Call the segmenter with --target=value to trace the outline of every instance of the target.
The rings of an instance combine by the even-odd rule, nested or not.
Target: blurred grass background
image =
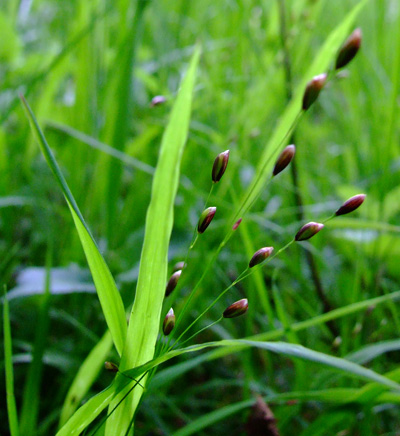
[[[286,45],[294,87],[329,34],[358,1],[298,0],[294,1],[186,0],[91,1],[5,0],[0,6],[0,280],[9,290],[15,365],[15,391],[18,405],[28,411],[31,400],[39,405],[35,434],[54,434],[64,397],[80,365],[106,329],[76,231],[62,197],[32,137],[17,94],[23,92],[33,108],[82,211],[118,283],[127,307],[133,300],[153,170],[171,104],[197,40],[203,45],[188,144],[183,158],[181,183],[176,203],[174,231],[170,249],[171,266],[184,257],[209,189],[212,163],[218,152],[231,149],[229,168],[210,201],[219,208],[216,218],[194,250],[182,294],[193,288],[206,259],[221,239],[221,231],[234,209],[230,188],[240,197],[253,175],[259,156],[288,101],[282,40],[282,3],[285,9]],[[365,191],[368,199],[355,215],[334,220],[306,247],[293,246],[260,274],[245,281],[211,311],[203,326],[217,318],[228,303],[247,296],[251,305],[246,318],[224,323],[205,333],[198,341],[252,335],[282,325],[276,302],[282,303],[288,323],[312,318],[324,312],[304,251],[312,253],[326,299],[332,309],[399,290],[400,164],[399,154],[400,4],[395,0],[369,0],[356,21],[363,32],[362,50],[354,61],[326,89],[296,130],[298,190],[289,170],[277,177],[261,196],[203,284],[190,313],[194,317],[244,269],[252,252],[264,245],[283,246],[299,227],[296,191],[302,196],[305,220],[323,220],[351,195]],[[147,393],[137,419],[136,434],[172,434],[187,422],[259,393],[263,395],[362,386],[319,367],[252,350],[222,360],[207,362],[175,380]],[[397,402],[375,404],[374,400],[345,407],[340,401],[302,401],[289,405],[283,400],[272,404],[281,434],[318,435],[395,435],[400,425]],[[341,357],[375,342],[397,339],[400,323],[397,305],[388,303],[287,337],[288,341]],[[27,394],[27,373],[36,348],[38,332],[46,333],[39,345],[42,379],[35,399]],[[212,426],[211,434],[243,434],[249,408],[245,408]],[[399,350],[376,357],[369,366],[381,374],[397,368]],[[101,372],[92,389],[93,394],[107,385],[112,377]],[[0,409],[0,434],[7,434],[6,410]],[[155,95],[164,95],[168,102],[154,108],[149,104]],[[45,292],[46,261],[51,271],[48,296]],[[184,299],[175,297],[176,313]],[[266,316],[270,304],[274,317]]]

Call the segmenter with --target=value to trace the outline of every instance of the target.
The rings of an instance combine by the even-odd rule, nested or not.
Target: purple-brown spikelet
[[[295,237],[296,242],[297,241],[303,241],[309,239],[319,232],[324,226],[325,225],[321,223],[311,222],[310,222],[301,227],[301,228],[297,233]]]
[[[295,154],[295,149],[296,151],[295,145],[291,144],[293,145],[288,145],[282,152],[278,158],[274,167],[273,172],[273,176],[275,176],[284,170],[289,164],[292,160]]]
[[[116,364],[112,362],[106,361],[104,365],[104,366],[107,371],[116,373],[119,370],[117,365]]]
[[[228,163],[230,150],[226,150],[218,155],[215,159],[213,164],[212,173],[212,179],[213,183],[215,183],[219,182],[226,170]]]
[[[173,291],[176,287],[182,272],[182,270],[178,270],[172,274],[168,282],[166,287],[166,291],[165,296],[168,297]]]
[[[213,219],[216,212],[216,207],[210,207],[206,209],[205,209],[200,216],[198,223],[197,229],[198,233],[204,233],[204,232],[207,228]]]
[[[159,106],[165,103],[166,102],[166,98],[163,96],[159,95],[154,97],[153,97],[150,104],[151,107]]]
[[[270,256],[273,251],[273,247],[263,247],[254,253],[249,263],[249,268],[251,268],[261,263]]]
[[[325,84],[327,78],[327,74],[323,73],[314,77],[307,85],[303,96],[302,109],[306,111],[316,100]]]
[[[353,32],[348,38],[342,46],[337,56],[335,65],[335,69],[337,70],[347,65],[356,55],[360,48],[362,39],[362,33],[360,28],[356,28]]]
[[[171,308],[164,319],[163,324],[163,332],[165,336],[168,336],[171,332],[175,326],[175,315],[173,309]]]
[[[233,224],[232,229],[234,231],[237,229],[242,221],[242,218],[239,219]]]
[[[366,197],[366,194],[359,194],[350,198],[342,204],[342,205],[335,213],[336,216],[338,216],[350,213],[357,209],[364,201]]]
[[[238,301],[237,301],[231,305],[227,308],[225,310],[223,313],[223,317],[226,318],[234,318],[240,316],[248,311],[248,300],[246,299],[242,299]]]

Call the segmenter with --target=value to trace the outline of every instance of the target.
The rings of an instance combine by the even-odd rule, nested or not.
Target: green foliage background
[[[357,0],[285,0],[285,44],[291,65],[292,83],[287,82],[279,0],[198,0],[156,0],[30,1],[5,0],[0,6],[0,281],[8,287],[13,344],[15,393],[23,434],[55,434],[66,394],[82,363],[106,331],[106,326],[69,210],[34,140],[17,94],[23,92],[34,111],[79,206],[116,281],[126,308],[133,302],[152,180],[162,136],[180,83],[197,41],[202,46],[188,139],[182,163],[169,256],[171,273],[174,263],[183,260],[210,188],[212,163],[218,152],[231,149],[229,168],[209,201],[218,208],[216,217],[191,254],[188,271],[181,289],[165,306],[165,313],[172,303],[177,314],[223,236],[227,224],[255,172],[261,156],[288,103],[288,87],[295,90],[330,33],[341,24]],[[216,320],[229,303],[247,297],[251,306],[246,317],[225,321],[196,338],[195,342],[246,337],[285,328],[284,335],[264,339],[280,339],[340,358],[360,350],[365,354],[354,360],[383,375],[398,368],[400,320],[397,305],[391,299],[358,312],[297,330],[293,325],[315,319],[327,310],[317,293],[305,252],[311,251],[330,310],[399,291],[400,233],[400,161],[399,156],[400,6],[396,0],[368,0],[354,23],[363,30],[362,50],[353,62],[329,84],[296,129],[298,190],[294,185],[290,168],[276,178],[264,190],[202,284],[184,321],[187,326],[246,266],[253,252],[263,246],[283,247],[301,225],[295,194],[300,193],[304,206],[304,221],[322,221],[350,196],[365,191],[368,199],[355,214],[333,220],[309,243],[293,246],[263,269],[232,290],[200,321],[198,329]],[[399,394],[380,391],[324,367],[257,350],[246,350],[215,360],[216,350],[172,359],[153,379],[137,415],[136,434],[245,434],[245,425],[255,393],[267,396],[282,435],[291,435],[296,427],[299,435],[394,435],[399,427]],[[118,360],[107,336],[83,378],[91,378],[85,400],[109,385],[113,376],[100,370],[103,360]],[[0,434],[9,432],[5,407],[0,408]],[[149,104],[154,95],[165,95],[168,102],[154,108]],[[5,378],[0,379],[0,390],[5,393]],[[188,423],[195,429],[190,433],[183,430]],[[367,346],[379,343],[379,352]]]

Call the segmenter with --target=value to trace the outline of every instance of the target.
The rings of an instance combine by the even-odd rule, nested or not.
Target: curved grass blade
[[[251,347],[262,349],[286,356],[290,357],[299,358],[321,364],[338,370],[354,377],[375,382],[392,389],[400,391],[400,384],[393,381],[369,369],[363,367],[353,362],[309,349],[300,345],[281,342],[266,342],[254,341],[243,339],[238,339],[234,340],[223,340],[216,342],[210,342],[198,345],[195,345],[178,350],[174,350],[163,355],[137,368],[124,372],[128,376],[134,378],[151,369],[169,360],[174,357],[184,354],[199,351],[206,348],[219,347],[226,347],[231,349],[230,352],[233,352],[235,348],[244,349]]]
[[[357,363],[362,364],[366,363],[381,355],[391,351],[396,351],[400,349],[400,339],[385,341],[366,346],[359,350],[346,356],[346,359]]]
[[[20,96],[32,129],[44,156],[49,166],[61,188],[70,210],[84,250],[92,275],[107,324],[113,338],[113,341],[118,352],[121,355],[125,340],[127,330],[125,313],[123,303],[113,278],[81,213],[62,173],[30,107],[23,96]]]
[[[62,408],[59,425],[60,427],[65,424],[75,411],[83,398],[86,394],[98,375],[103,366],[112,346],[112,338],[108,330],[89,354],[81,366],[72,383],[69,389]]]
[[[4,344],[4,351],[6,386],[7,409],[8,415],[9,427],[11,436],[19,436],[19,429],[17,411],[14,393],[14,378],[12,356],[12,342],[10,321],[9,312],[9,304],[6,296],[6,292],[4,289],[3,308],[3,322]]]
[[[162,305],[164,300],[167,274],[167,262],[169,242],[172,230],[174,203],[178,185],[181,160],[188,133],[193,91],[196,73],[200,55],[200,47],[196,47],[186,75],[172,110],[170,119],[163,136],[156,170],[153,180],[151,200],[146,217],[146,227],[135,299],[130,319],[126,343],[120,365],[121,371],[141,365],[153,358],[159,328]],[[136,389],[118,409],[107,422],[106,435],[121,435],[127,430],[142,393],[142,389]]]

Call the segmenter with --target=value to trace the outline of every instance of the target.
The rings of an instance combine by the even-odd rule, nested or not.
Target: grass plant
[[[392,0],[242,1],[134,0],[71,2],[6,0],[0,9],[0,239],[3,315],[4,380],[0,384],[7,407],[1,408],[0,433],[15,435],[120,435],[293,434],[294,427],[300,436],[395,434],[399,426],[400,374],[397,364],[400,342],[398,247],[400,206],[398,144],[399,134],[400,11]],[[256,434],[252,424],[263,409]]]

